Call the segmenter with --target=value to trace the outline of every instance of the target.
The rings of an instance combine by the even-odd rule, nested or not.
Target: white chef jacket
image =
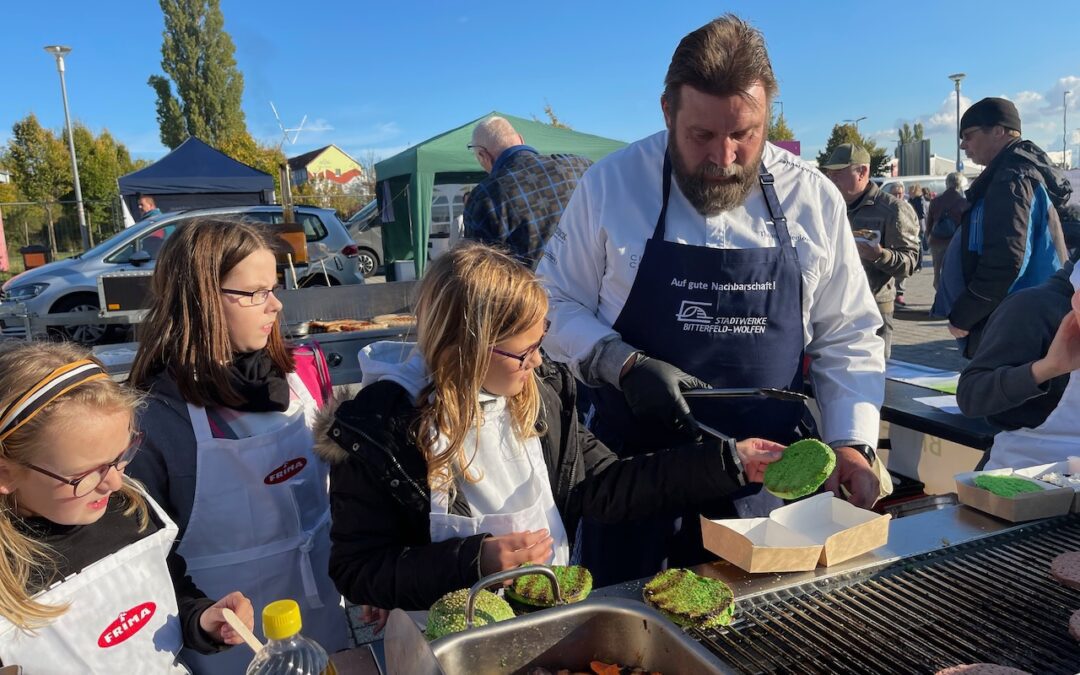
[[[884,342],[875,334],[882,322],[869,287],[846,216],[846,204],[839,190],[820,172],[784,150],[766,143],[762,161],[775,180],[775,186],[800,262],[803,286],[802,313],[806,353],[812,358],[810,376],[822,415],[820,434],[827,443],[843,441],[877,445],[880,407],[884,391]],[[553,359],[567,363],[577,377],[589,381],[581,367],[602,339],[616,334],[612,328],[629,294],[648,239],[654,232],[662,201],[662,165],[668,134],[665,130],[630,145],[597,162],[580,180],[537,269],[549,294],[551,326],[543,345]],[[762,190],[755,185],[743,206],[706,218],[689,203],[673,179],[667,215],[666,240],[692,245],[731,249],[778,246]]]

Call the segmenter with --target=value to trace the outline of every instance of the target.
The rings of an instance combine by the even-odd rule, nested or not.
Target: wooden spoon
[[[225,608],[222,611],[224,619],[242,638],[249,647],[256,653],[260,651],[263,645],[252,632],[238,617],[231,609]]]

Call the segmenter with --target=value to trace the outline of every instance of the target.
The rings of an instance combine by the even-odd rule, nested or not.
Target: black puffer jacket
[[[331,465],[332,550],[329,571],[339,590],[351,602],[389,608],[426,609],[444,593],[470,586],[480,578],[479,561],[482,542],[488,534],[431,543],[429,531],[430,498],[426,478],[426,464],[411,435],[418,411],[406,390],[394,382],[380,381],[363,388],[353,400],[345,402],[316,431],[317,449]],[[734,447],[721,448],[719,444],[694,445],[621,460],[591,435],[577,418],[575,381],[565,367],[546,361],[538,370],[542,403],[541,415],[548,431],[540,438],[555,500],[569,535],[573,537],[581,515],[608,522],[624,521],[664,512],[677,513],[715,500],[738,489],[737,470],[726,459]],[[470,509],[459,490],[449,512],[469,517]]]
[[[967,200],[971,207],[964,213],[962,225],[962,266],[966,289],[955,302],[948,317],[952,325],[970,332],[965,356],[971,358],[977,348],[986,320],[1006,296],[1019,273],[1024,261],[1033,204],[1040,187],[1046,191],[1053,206],[1059,207],[1068,202],[1072,189],[1067,177],[1052,165],[1044,152],[1030,141],[1019,140],[1002,149],[966,192]],[[973,214],[982,210],[982,252],[969,251],[970,220]],[[1055,216],[1056,237],[1061,245],[1062,263],[1066,256],[1058,222]]]

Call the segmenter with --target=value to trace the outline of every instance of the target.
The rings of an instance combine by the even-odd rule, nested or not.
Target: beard
[[[707,217],[714,216],[743,204],[751,190],[758,181],[758,169],[764,149],[764,142],[755,157],[745,165],[733,164],[725,168],[706,160],[693,171],[688,168],[679,148],[677,139],[672,132],[669,136],[668,151],[671,155],[674,177],[681,191],[698,212]],[[717,178],[735,178],[731,181],[719,184],[712,181]]]

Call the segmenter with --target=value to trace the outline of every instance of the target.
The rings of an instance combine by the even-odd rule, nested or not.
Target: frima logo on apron
[[[102,648],[112,647],[127,640],[143,628],[156,611],[156,604],[152,602],[146,602],[119,614],[118,618],[110,624],[100,636],[98,640],[98,646]]]
[[[303,457],[299,457],[288,461],[271,471],[264,479],[264,484],[271,485],[283,482],[294,476],[304,469],[307,463],[307,459]]]

